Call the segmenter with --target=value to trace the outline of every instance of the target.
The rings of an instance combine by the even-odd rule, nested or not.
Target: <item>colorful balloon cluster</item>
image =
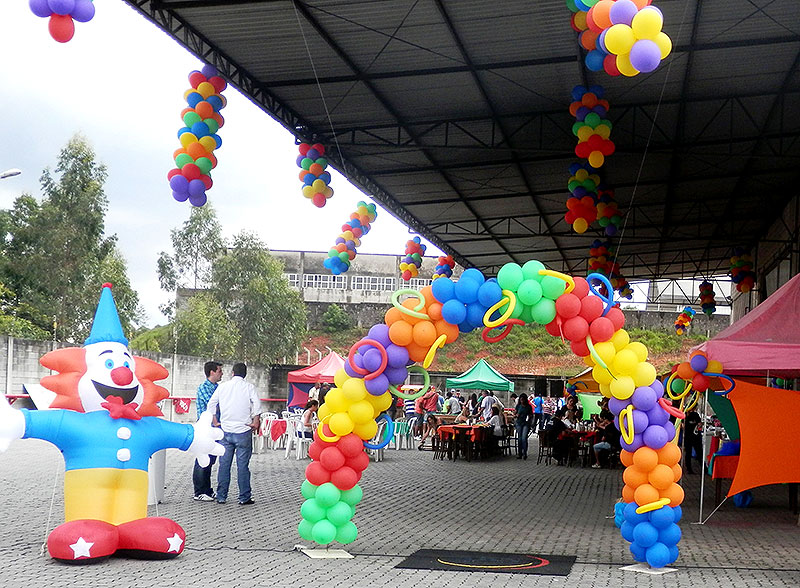
[[[226,104],[226,100],[222,94],[227,85],[212,65],[205,65],[201,71],[190,72],[189,81],[192,87],[184,93],[188,106],[180,113],[185,126],[178,130],[178,137],[182,146],[173,155],[176,167],[168,172],[167,176],[175,199],[179,202],[189,201],[193,206],[202,207],[207,201],[206,191],[214,185],[209,172],[218,165],[214,151],[221,146],[221,139],[217,132],[224,124],[224,119],[219,113]]]
[[[620,297],[629,299],[632,298],[633,291],[625,278],[621,273],[620,265],[614,261],[614,251],[612,250],[610,241],[606,241],[594,240],[590,249],[590,255],[588,263],[589,271],[601,274],[608,278],[613,288],[618,291]],[[603,290],[604,286],[600,285],[601,291],[606,294]]]
[[[432,286],[432,295],[442,308],[433,307],[433,318],[440,317],[443,323],[459,327],[456,331],[469,332],[484,325],[484,316],[489,309],[500,302],[503,297],[502,288],[499,283],[500,279],[500,273],[497,279],[486,279],[480,270],[472,267],[463,272],[459,280],[454,282],[449,278],[439,278],[434,280]]]
[[[674,507],[666,505],[651,511],[638,513],[637,503],[632,502],[625,505],[623,509],[623,521],[619,528],[624,539],[631,542],[630,550],[636,562],[647,562],[651,567],[658,568],[663,567],[677,560],[679,553],[677,545],[683,535],[678,524],[682,516],[682,509],[679,505]],[[659,483],[665,484],[670,477],[667,470],[671,473],[675,467],[680,475],[680,467],[671,463],[675,456],[676,445],[668,444],[659,452],[653,452],[657,461],[648,474],[640,468],[625,471],[637,471],[631,478],[637,475],[641,478],[646,474],[650,486]],[[647,452],[646,456],[639,457],[639,462],[645,466],[652,465],[653,455]],[[681,458],[679,449],[676,457]]]
[[[541,262],[531,259],[522,266],[515,263],[507,263],[498,271],[497,281],[504,294],[510,292],[517,299],[509,318],[522,320],[526,323],[535,323],[546,326],[556,318],[556,301],[565,291],[566,283],[562,278],[540,273],[547,270]]]
[[[372,223],[377,216],[376,204],[359,201],[355,212],[351,213],[349,221],[342,225],[342,232],[336,240],[334,246],[328,251],[328,258],[322,263],[334,275],[338,275],[349,270],[352,261],[357,255],[356,247],[361,245],[360,239],[369,232]]]
[[[400,263],[399,268],[401,273],[401,277],[405,282],[418,276],[420,268],[422,264],[422,259],[426,250],[426,245],[422,244],[418,236],[406,242],[405,251],[405,256]]]
[[[677,335],[683,335],[689,328],[696,313],[690,306],[686,306],[676,319],[674,325]]]
[[[573,163],[569,169],[571,176],[568,182],[568,188],[572,196],[567,201],[567,212],[565,216],[565,221],[572,226],[573,230],[579,234],[583,234],[597,218],[597,194],[601,180],[595,169],[585,163]]]
[[[738,292],[747,293],[751,291],[755,284],[756,275],[753,269],[752,257],[743,249],[738,247],[734,249],[734,254],[731,258],[731,267],[730,272],[731,278]]]
[[[74,21],[87,22],[95,16],[95,9],[92,0],[29,0],[29,7],[36,16],[50,19],[48,26],[52,38],[58,42],[65,43],[73,38],[75,30]]]
[[[434,280],[440,277],[451,277],[455,266],[455,262],[451,254],[446,256],[439,256],[437,260],[437,264],[432,277]]]
[[[706,391],[710,386],[709,376],[717,376],[723,373],[723,366],[721,362],[709,359],[707,355],[701,351],[695,351],[690,355],[689,360],[682,362],[675,367],[670,384],[670,391],[679,395],[690,390],[686,383],[691,383],[691,388],[701,393]]]
[[[325,150],[324,146],[318,143],[311,145],[307,143],[299,143],[299,155],[296,162],[301,169],[298,177],[303,184],[302,192],[304,197],[311,199],[312,203],[319,208],[324,207],[328,199],[332,197],[333,191],[329,186],[331,179],[331,174],[326,171],[328,164],[327,159],[323,157]]]
[[[615,152],[615,144],[609,139],[613,124],[606,118],[609,108],[608,102],[602,99],[604,92],[603,86],[596,85],[589,88],[580,85],[574,87],[572,91],[573,101],[570,106],[570,113],[577,118],[573,126],[573,133],[579,141],[575,149],[575,154],[582,159],[586,159],[593,168],[598,169],[604,164],[605,158]]]
[[[600,226],[603,227],[605,234],[610,237],[616,235],[619,229],[622,219],[615,197],[615,193],[613,189],[606,187],[601,184],[598,194],[597,205],[597,215]]]
[[[699,296],[703,313],[710,317],[716,312],[715,296],[713,285],[709,281],[705,280],[699,286]]]

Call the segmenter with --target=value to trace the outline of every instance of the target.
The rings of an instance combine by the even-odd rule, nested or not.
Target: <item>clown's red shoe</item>
[[[108,557],[116,552],[119,544],[119,535],[117,527],[104,521],[83,519],[61,524],[50,533],[47,542],[49,554],[55,559],[65,563],[76,564],[82,564],[95,563]]]
[[[170,519],[163,517],[149,517],[122,524],[117,527],[119,537],[118,554],[141,559],[168,559],[176,557],[182,552],[185,544],[185,533],[181,526]]]

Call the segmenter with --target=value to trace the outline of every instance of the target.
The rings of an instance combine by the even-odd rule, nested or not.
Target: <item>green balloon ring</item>
[[[410,395],[400,391],[395,385],[389,385],[389,391],[397,397],[406,400],[414,400],[424,395],[430,384],[430,377],[427,371],[422,367],[417,365],[413,365],[408,368],[408,372],[413,372],[420,373],[423,377],[423,387],[417,392]]]
[[[426,320],[431,319],[428,315],[419,311],[424,308],[425,304],[424,296],[417,290],[412,289],[399,289],[392,293],[391,300],[393,306],[403,313],[413,317]],[[401,304],[399,302],[399,296],[404,294],[408,294],[418,298],[419,302],[413,309],[409,309]]]

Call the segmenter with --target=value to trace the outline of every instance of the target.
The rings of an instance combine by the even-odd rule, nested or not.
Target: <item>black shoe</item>
[[[516,459],[522,459],[523,456],[518,454],[516,457]]]
[[[528,456],[526,453],[523,457],[524,460],[527,460]]]
[[[255,503],[255,502],[252,498],[250,499],[246,500],[248,501],[239,502],[240,505],[251,505]]]

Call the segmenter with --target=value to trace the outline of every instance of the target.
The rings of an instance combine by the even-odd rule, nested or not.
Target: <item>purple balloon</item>
[[[302,160],[306,157],[302,155],[298,155],[298,156],[296,159],[296,164],[298,167],[302,167]]]
[[[189,201],[193,206],[197,207],[201,207],[205,205],[207,201],[207,197],[205,193],[198,196],[189,195]]]
[[[173,191],[172,194],[174,199],[179,202],[183,202],[187,200],[189,196],[188,192],[181,192]]]
[[[641,72],[648,73],[654,71],[658,66],[661,60],[661,51],[657,44],[651,40],[643,39],[635,42],[630,52],[630,57],[631,65]]]
[[[620,24],[631,25],[632,20],[638,11],[638,8],[632,0],[618,0],[610,7],[609,16],[612,24]]]
[[[315,160],[319,158],[320,156],[319,152],[315,149],[312,148],[307,152],[306,157],[311,158],[309,159]]]
[[[189,195],[198,198],[202,195],[204,195],[206,190],[205,185],[200,179],[192,179],[188,184],[188,189]]]
[[[582,106],[577,109],[575,116],[578,121],[583,121],[588,114],[591,113],[591,109],[590,109],[586,106]]]
[[[345,366],[344,368],[347,374],[351,377],[361,377],[361,374],[358,374],[351,366],[349,361],[345,359]],[[356,363],[355,359],[353,363]]]
[[[357,367],[361,369],[364,369],[363,360],[363,355],[357,353],[353,355],[353,363]],[[348,363],[349,365],[349,362],[345,362]]]
[[[206,78],[210,78],[219,75],[217,69],[213,66],[209,64],[206,64],[202,67],[201,72]]]
[[[614,415],[618,415],[624,408],[631,403],[627,400],[621,400],[614,397],[609,399],[609,409]]]
[[[173,191],[186,194],[188,195],[189,189],[189,182],[184,176],[180,174],[175,174],[169,181],[170,186]]]
[[[44,18],[44,17],[48,17],[53,13],[49,6],[47,0],[29,0],[29,6],[31,10],[36,16]]]
[[[388,378],[389,383],[396,386],[404,383],[408,375],[408,370],[404,367],[387,367],[382,374]]]
[[[648,428],[649,420],[646,413],[640,410],[633,409],[632,416],[634,431],[644,431]]]
[[[337,237],[334,244],[345,243],[345,239],[341,237]]]
[[[48,5],[51,11],[56,14],[63,15],[67,15],[71,13],[75,6],[75,0],[48,0]]]
[[[596,47],[605,53],[610,54],[608,50],[605,45],[605,38],[607,30],[608,29],[604,29],[597,38],[596,43]]]
[[[621,447],[627,451],[634,452],[644,445],[644,442],[641,434],[635,433],[631,444],[627,444],[623,438],[620,439]]]
[[[380,369],[382,361],[382,357],[380,353],[377,349],[373,348],[368,351],[363,357],[362,361],[364,369],[368,370],[371,373],[378,371]]]
[[[379,323],[372,326],[368,331],[367,338],[374,340],[381,344],[385,348],[391,344],[391,341],[389,337],[389,327],[385,324]]]
[[[664,391],[664,386],[662,382],[660,380],[656,379],[650,386],[656,393],[657,397],[659,398],[663,396],[665,389]]]
[[[409,357],[408,350],[404,347],[392,344],[388,344],[386,348],[388,360],[387,365],[392,368],[401,368],[404,370],[409,361]]]
[[[388,390],[389,382],[388,378],[383,374],[381,374],[376,377],[365,381],[365,386],[368,392],[373,395],[378,396],[382,395]]]
[[[74,20],[80,22],[89,22],[95,16],[95,8],[92,0],[75,0],[75,6],[71,14]]]
[[[636,409],[643,411],[649,411],[657,404],[657,396],[655,390],[648,386],[637,387],[631,398],[631,400]]]
[[[610,237],[616,235],[617,231],[617,227],[613,224],[609,224],[609,225],[605,227],[605,234]]]
[[[644,444],[653,449],[660,449],[670,440],[667,433],[663,426],[657,425],[647,427],[642,436]]]
[[[659,405],[655,405],[651,410],[647,411],[647,414],[650,425],[662,425],[669,422],[669,414]]]
[[[705,356],[701,355],[694,355],[690,360],[690,365],[694,371],[699,372],[704,372],[708,366],[708,360]]]

